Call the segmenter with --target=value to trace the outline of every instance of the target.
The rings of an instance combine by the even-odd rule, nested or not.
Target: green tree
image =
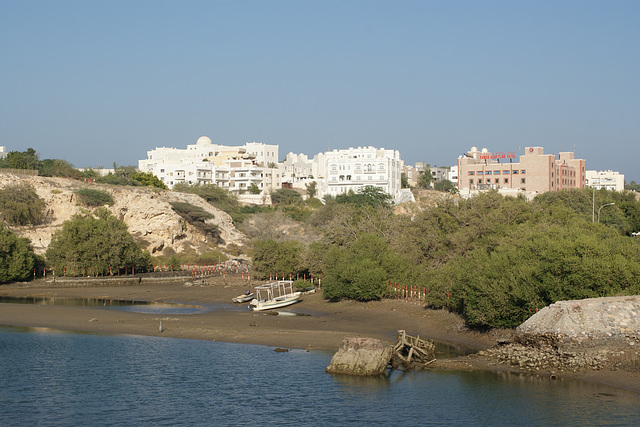
[[[248,188],[249,193],[252,194],[260,194],[261,192],[260,188],[254,183],[251,183],[251,184]]]
[[[294,277],[298,274],[302,274],[306,272],[304,268],[304,246],[301,242],[292,241],[276,242],[273,240],[261,240],[255,242],[254,247],[253,265],[255,277],[265,279],[271,275],[290,275]]]
[[[167,190],[167,186],[156,176],[151,172],[138,172],[132,175],[131,174],[131,179],[138,182],[143,185]]]
[[[37,261],[37,257],[34,252],[28,239],[19,237],[9,230],[0,225],[0,283],[29,280],[32,276]]]
[[[129,233],[125,224],[112,216],[106,208],[98,208],[92,214],[78,215],[63,223],[62,228],[55,233],[46,252],[46,259],[48,264],[61,272],[64,267],[69,274],[74,268],[78,274],[84,266],[86,272],[91,271],[98,275],[105,275],[126,268],[134,268],[138,272],[148,271],[152,267],[150,255],[139,247]]]
[[[392,196],[390,195],[380,188],[375,186],[366,186],[359,189],[357,193],[350,191],[349,193],[337,195],[335,199],[336,203],[343,203],[352,204],[358,207],[362,207],[366,206],[374,208],[389,208],[393,203]]]
[[[359,235],[356,241],[349,247],[332,246],[324,257],[323,293],[325,297],[332,300],[351,299],[362,301],[378,300],[387,295],[389,291],[388,286],[389,281],[404,281],[408,278],[411,267],[404,258],[395,254],[381,236],[370,233],[364,233]]]
[[[45,159],[40,161],[38,165],[38,174],[41,176],[54,177],[77,178],[82,176],[81,172],[73,167],[70,163],[65,160],[59,159]]]
[[[420,173],[418,177],[417,182],[418,187],[425,188],[430,188],[433,178],[431,174],[430,168],[427,166],[424,171]]]
[[[309,196],[309,198],[314,198],[317,193],[317,182],[315,181],[313,181],[305,185],[306,189]]]
[[[285,188],[281,188],[276,190],[271,193],[271,200],[273,204],[280,205],[298,205],[302,203],[302,198],[301,194],[297,191],[293,189]]]
[[[30,170],[34,170],[38,169],[39,162],[39,158],[37,152],[32,148],[28,148],[25,152],[14,151],[10,151],[4,159],[0,160],[0,167],[5,168],[21,169]]]
[[[32,225],[41,223],[44,219],[46,206],[44,201],[40,199],[32,186],[27,183],[19,182],[20,183],[11,184],[0,190],[0,215],[8,224],[18,226]]]
[[[401,173],[401,188],[409,188],[411,187],[409,183],[405,173]]]
[[[445,180],[441,180],[434,183],[434,190],[444,192],[454,193],[458,191],[456,187],[451,181],[444,179]]]

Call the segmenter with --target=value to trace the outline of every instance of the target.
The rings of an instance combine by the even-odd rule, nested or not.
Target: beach
[[[0,325],[25,326],[91,332],[141,335],[265,345],[272,347],[335,351],[345,337],[366,337],[377,338],[389,344],[395,343],[397,330],[404,329],[410,334],[450,344],[462,353],[485,350],[496,345],[498,341],[509,337],[510,331],[502,330],[485,333],[468,330],[460,317],[445,310],[432,310],[415,303],[391,299],[364,303],[352,301],[329,302],[323,298],[321,292],[303,295],[301,303],[279,310],[298,314],[294,316],[275,315],[271,312],[253,312],[248,309],[246,304],[234,304],[230,299],[263,282],[233,276],[209,278],[203,283],[182,278],[156,279],[147,277],[126,281],[92,279],[83,281],[63,280],[8,284],[0,286],[0,297],[44,297],[147,301],[185,304],[205,308],[201,312],[194,314],[172,314],[142,313],[107,309],[97,306],[0,303]],[[640,393],[640,374],[622,371],[589,371],[576,373],[553,373],[559,376],[571,377],[606,384]],[[500,364],[488,358],[472,354],[451,359],[441,359],[432,365],[431,369],[476,370],[520,372],[512,366]],[[548,376],[552,373],[538,372],[533,375]]]

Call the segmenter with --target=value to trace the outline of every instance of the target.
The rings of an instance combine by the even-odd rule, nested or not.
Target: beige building
[[[606,189],[612,191],[624,192],[624,175],[616,171],[606,170],[608,171],[602,171],[588,170],[586,173],[586,186],[598,189]]]
[[[520,191],[528,193],[539,193],[575,188],[584,188],[586,180],[586,161],[582,159],[575,159],[574,152],[561,152],[557,158],[551,154],[544,154],[543,147],[526,147],[524,154],[519,156],[519,162],[515,161],[517,157],[516,152],[498,153],[491,153],[485,147],[479,152],[476,147],[472,147],[470,151],[458,158],[458,189],[462,192],[466,191],[495,189],[506,192]]]

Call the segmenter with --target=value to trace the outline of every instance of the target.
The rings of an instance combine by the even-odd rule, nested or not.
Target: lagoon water
[[[361,378],[326,374],[324,370],[331,358],[331,353],[299,350],[275,352],[269,347],[214,342],[137,336],[82,334],[44,329],[0,327],[0,426],[45,425],[319,425],[581,425],[637,425],[640,420],[640,395],[612,388],[573,381],[479,372],[394,372],[387,378]]]

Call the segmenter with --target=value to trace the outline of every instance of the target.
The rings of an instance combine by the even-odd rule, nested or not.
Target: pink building
[[[472,147],[470,151],[458,158],[458,190],[472,190],[505,189],[539,193],[575,188],[584,188],[586,180],[586,161],[582,159],[575,159],[573,152],[560,152],[558,158],[554,155],[544,153],[543,147],[526,147],[524,154],[519,156],[519,162],[515,162],[516,158],[515,152],[501,153],[492,153],[484,149],[478,151],[476,147]]]

